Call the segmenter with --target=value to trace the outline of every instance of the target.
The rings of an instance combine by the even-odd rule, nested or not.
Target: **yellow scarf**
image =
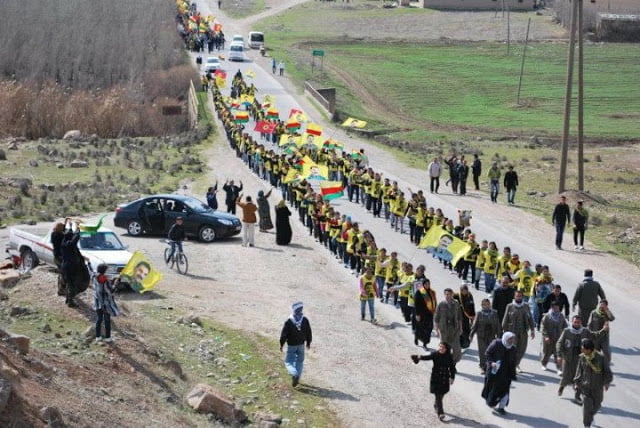
[[[599,374],[602,372],[602,367],[598,366],[595,362],[594,360],[596,353],[595,351],[592,351],[589,355],[585,354],[583,354],[586,361],[589,365],[593,371],[594,373]]]

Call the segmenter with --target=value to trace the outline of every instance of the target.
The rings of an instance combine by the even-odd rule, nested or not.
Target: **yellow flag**
[[[287,173],[287,174],[283,180],[283,184],[284,182],[285,184],[301,180],[301,175],[299,171],[294,168],[290,168]]]
[[[280,137],[279,146],[284,148],[291,147],[297,148],[299,145],[300,136],[291,135],[283,134]]]
[[[255,74],[252,70],[248,70],[244,73],[250,78],[255,78]]]
[[[324,165],[320,165],[313,163],[304,163],[302,166],[302,177],[308,180],[316,180],[323,181],[328,179],[328,167]]]
[[[343,127],[359,128],[363,128],[366,127],[367,123],[366,121],[360,120],[354,118],[348,117],[342,124]]]
[[[162,273],[152,268],[151,264],[145,256],[140,252],[136,251],[121,272],[120,279],[123,282],[127,282],[133,290],[142,293],[149,291],[162,279]]]
[[[471,248],[469,244],[453,235],[445,230],[440,226],[433,225],[428,231],[419,244],[419,248],[425,249],[436,258],[449,262],[453,265],[457,263],[459,259],[465,255]]]
[[[216,84],[219,88],[226,88],[226,79],[220,76],[216,76],[215,80]]]
[[[250,104],[250,105],[254,103],[255,98],[253,95],[245,94],[241,94],[240,98],[240,102],[243,104],[246,103]]]

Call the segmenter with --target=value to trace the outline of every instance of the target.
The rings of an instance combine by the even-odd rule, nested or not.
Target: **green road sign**
[[[315,56],[323,57],[324,55],[324,50],[312,50],[312,55]]]

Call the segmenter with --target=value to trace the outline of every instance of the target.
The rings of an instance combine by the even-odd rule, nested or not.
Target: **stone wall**
[[[502,10],[503,0],[424,0],[424,7],[427,8],[447,10]],[[535,0],[504,0],[505,9],[508,5],[509,10],[516,11],[533,10]]]

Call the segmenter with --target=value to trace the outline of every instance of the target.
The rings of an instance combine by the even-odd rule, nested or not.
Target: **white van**
[[[244,47],[244,38],[242,35],[236,34],[232,36],[232,38],[231,43],[234,44],[239,43],[237,44],[242,44]]]
[[[259,49],[264,46],[264,34],[261,32],[255,32],[253,31],[249,33],[248,40],[248,44],[249,48],[254,49]]]
[[[229,47],[228,58],[229,61],[244,61],[245,57],[244,52],[244,45],[237,42],[233,42]]]

